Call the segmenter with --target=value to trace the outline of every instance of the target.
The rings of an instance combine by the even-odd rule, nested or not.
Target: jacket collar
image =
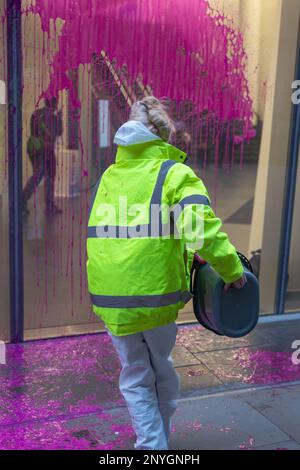
[[[129,120],[122,125],[117,131],[114,137],[114,143],[118,145],[118,148],[116,156],[116,162],[118,163],[125,160],[147,159],[154,158],[163,160],[168,159],[183,163],[187,157],[186,153],[174,146],[164,141],[158,136],[150,131],[141,121]]]
[[[153,141],[136,144],[125,146],[119,145],[117,150],[116,157],[116,163],[119,163],[123,161],[135,160],[154,159],[152,158],[163,160],[170,159],[179,162],[184,163],[187,157],[187,153],[168,143],[161,140],[153,140]]]

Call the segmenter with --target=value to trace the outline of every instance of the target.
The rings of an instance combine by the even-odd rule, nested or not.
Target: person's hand
[[[224,287],[224,291],[226,292],[232,287],[239,290],[243,288],[247,282],[247,279],[245,274],[243,274],[239,279],[232,283],[225,283]]]

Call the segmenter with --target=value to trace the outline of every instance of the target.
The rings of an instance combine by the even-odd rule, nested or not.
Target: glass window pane
[[[138,2],[111,1],[105,8],[98,2],[73,2],[71,15],[65,2],[46,2],[25,0],[23,4],[23,67],[24,83],[23,106],[23,160],[25,337],[48,336],[102,328],[101,322],[92,313],[87,291],[85,241],[89,199],[98,177],[114,160],[116,149],[112,142],[115,131],[128,117],[131,103],[151,93],[163,99],[177,126],[173,143],[189,153],[188,163],[204,181],[212,198],[214,210],[224,223],[224,229],[238,249],[251,259],[261,283],[261,313],[273,313],[276,285],[281,215],[290,126],[291,98],[290,85],[293,79],[297,43],[299,8],[299,0],[190,0],[188,11],[183,2],[149,2],[149,8],[136,9]],[[195,320],[190,302],[180,314],[179,321]],[[179,7],[168,13],[168,8],[174,3]]]
[[[285,308],[287,312],[295,311],[299,312],[300,308],[300,278],[299,274],[300,270],[300,248],[299,250],[300,242],[300,168],[298,165],[297,178],[297,184],[295,198],[295,202],[293,220],[292,234],[290,250],[290,255],[288,271],[288,278]]]
[[[52,105],[48,107],[43,94],[47,92],[51,77],[51,63],[58,48],[58,38],[64,24],[63,20],[57,19],[54,28],[51,20],[49,35],[43,31],[39,14],[29,13],[22,18],[23,56],[23,201],[24,207],[23,230],[24,263],[25,339],[99,330],[99,320],[92,314],[86,284],[86,268],[85,241],[90,188],[93,183],[90,172],[91,162],[89,147],[91,146],[91,95],[89,75],[89,65],[69,70],[69,77],[73,84],[72,88],[74,96],[59,87],[57,107],[51,102],[56,92],[50,91],[48,96]],[[81,112],[76,103],[76,99],[81,105]],[[24,7],[33,2],[23,2]]]
[[[215,211],[224,222],[224,228],[239,251],[243,252],[251,261],[254,269],[259,277],[261,293],[261,314],[274,313],[277,277],[277,262],[279,251],[282,205],[290,129],[291,103],[291,84],[294,78],[298,34],[299,2],[277,1],[215,1],[209,3],[219,7],[221,11],[232,16],[235,24],[240,29],[247,58],[246,75],[254,110],[253,123],[256,134],[250,141],[232,147],[233,136],[227,134],[226,126],[221,135],[218,162],[216,162],[216,145],[210,135],[214,131],[209,128],[207,141],[199,146],[197,136],[193,140],[197,147],[197,153],[192,165],[205,182],[213,197]],[[193,318],[193,313],[181,315],[182,319]],[[297,255],[292,260],[296,272]],[[187,305],[185,312],[191,312],[191,306]]]

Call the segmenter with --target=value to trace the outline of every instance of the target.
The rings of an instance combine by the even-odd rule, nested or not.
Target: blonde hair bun
[[[134,103],[131,108],[130,116],[130,120],[136,120],[141,122],[148,127],[150,131],[157,135],[165,141],[168,141],[175,129],[174,125],[166,110],[160,100],[159,100],[153,96],[148,96],[141,100]]]

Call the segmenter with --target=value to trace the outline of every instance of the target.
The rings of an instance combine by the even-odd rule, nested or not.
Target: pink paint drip
[[[66,0],[58,2],[53,0],[36,0],[35,5],[30,5],[27,10],[40,16],[43,30],[46,34],[46,43],[51,41],[51,25],[59,18],[65,22],[59,36],[59,50],[55,55],[51,64],[51,82],[43,94],[56,95],[63,89],[70,89],[74,106],[81,106],[68,74],[82,64],[89,64],[94,56],[104,51],[109,59],[113,61],[119,71],[126,66],[126,77],[129,86],[133,86],[136,79],[142,77],[143,83],[151,87],[155,95],[174,100],[178,103],[188,100],[194,103],[194,111],[204,112],[213,119],[217,136],[223,122],[235,120],[243,121],[243,132],[235,138],[238,143],[255,135],[252,125],[253,110],[246,73],[247,56],[243,44],[243,39],[239,30],[230,25],[230,21],[225,16],[209,7],[208,0],[170,0],[166,1],[152,0],[145,2],[141,0],[101,0]]]

